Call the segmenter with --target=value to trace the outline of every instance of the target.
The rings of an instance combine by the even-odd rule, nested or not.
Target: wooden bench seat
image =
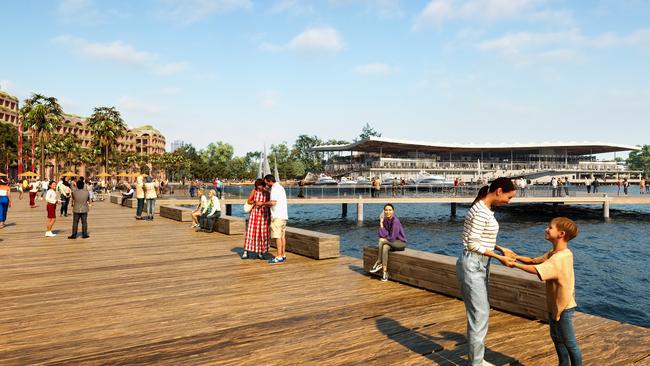
[[[395,251],[389,253],[388,264],[389,279],[422,288],[453,297],[462,298],[456,274],[456,263],[457,257],[446,256],[407,248],[405,251]],[[546,302],[545,283],[539,280],[537,276],[515,269],[493,264],[490,267],[489,296],[491,306],[497,309],[526,317],[544,321],[548,321],[548,312]],[[368,272],[377,259],[377,247],[365,247],[363,255],[364,270]]]
[[[160,205],[160,216],[174,220],[184,222],[192,222],[192,214],[193,208],[171,205]]]
[[[213,230],[227,235],[244,235],[246,231],[246,219],[239,217],[225,215],[221,215],[219,219],[215,220]]]
[[[292,227],[286,227],[286,251],[315,259],[321,259],[336,258],[340,256],[340,237],[336,235]],[[271,246],[275,248],[275,239],[270,239]]]
[[[122,200],[122,196],[120,195],[110,195],[110,202],[116,204],[120,205]],[[137,205],[137,200],[134,198],[128,198],[125,203],[126,207],[135,208]]]

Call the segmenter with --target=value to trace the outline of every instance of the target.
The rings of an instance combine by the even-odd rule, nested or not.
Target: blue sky
[[[366,121],[389,138],[451,143],[495,143],[577,141],[601,141],[634,145],[650,143],[650,1],[632,0],[601,1],[523,0],[322,0],[318,1],[300,0],[152,0],[130,1],[71,0],[51,1],[24,0],[3,3],[1,13],[4,33],[0,63],[0,88],[23,99],[34,91],[59,98],[66,112],[87,116],[95,106],[117,106],[129,126],[152,124],[162,131],[169,143],[177,138],[201,147],[216,141],[230,142],[238,155],[283,141],[291,144],[299,134],[350,140],[357,136]]]

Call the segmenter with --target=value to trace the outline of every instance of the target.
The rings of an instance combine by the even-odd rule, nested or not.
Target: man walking
[[[270,200],[267,202],[257,202],[256,205],[261,206],[263,205],[270,206],[271,214],[271,239],[276,239],[277,256],[269,263],[276,264],[283,263],[286,259],[286,255],[285,251],[286,247],[286,240],[285,236],[286,226],[288,219],[288,212],[286,192],[279,182],[277,182],[274,176],[269,174],[264,177],[265,183],[271,187]]]
[[[77,189],[72,191],[73,211],[73,219],[72,234],[67,238],[76,240],[79,220],[82,222],[82,238],[89,238],[87,227],[87,217],[89,209],[90,195],[87,189],[84,189],[84,181],[80,179],[76,184]]]

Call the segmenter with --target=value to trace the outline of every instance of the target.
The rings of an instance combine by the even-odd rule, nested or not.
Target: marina
[[[133,211],[107,202],[95,203],[89,216],[91,239],[67,240],[64,235],[70,224],[69,217],[57,220],[58,237],[45,241],[40,234],[45,218],[36,214],[23,201],[15,205],[12,214],[17,223],[4,229],[0,249],[5,260],[0,267],[0,289],[4,305],[0,311],[0,363],[4,365],[44,364],[55,365],[127,364],[131,363],[248,365],[331,364],[459,365],[464,362],[464,309],[462,301],[393,282],[383,283],[364,273],[360,259],[346,256],[319,261],[291,254],[284,266],[269,266],[261,261],[242,261],[237,254],[242,244],[242,236],[195,233],[184,223],[158,218],[150,223],[132,220]],[[585,365],[646,365],[650,360],[650,330],[578,312],[575,321],[578,338],[583,350]],[[497,364],[546,365],[555,362],[555,350],[547,340],[548,326],[543,323],[492,310],[486,360]]]

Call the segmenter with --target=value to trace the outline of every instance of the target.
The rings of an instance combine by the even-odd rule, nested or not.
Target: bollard
[[[361,200],[363,196],[359,196],[359,201],[357,204],[357,222],[363,222],[363,204]]]
[[[347,217],[348,211],[348,205],[347,203],[343,203],[342,206],[342,217]]]
[[[609,200],[607,200],[603,202],[603,217],[606,221],[607,220],[610,218],[609,205]],[[609,197],[606,195],[604,195],[604,198],[606,199]]]
[[[226,211],[225,209],[226,215],[231,216],[232,216],[232,204],[226,204]]]
[[[451,216],[454,217],[456,216],[457,208],[457,204],[456,202],[452,202],[451,205]]]

